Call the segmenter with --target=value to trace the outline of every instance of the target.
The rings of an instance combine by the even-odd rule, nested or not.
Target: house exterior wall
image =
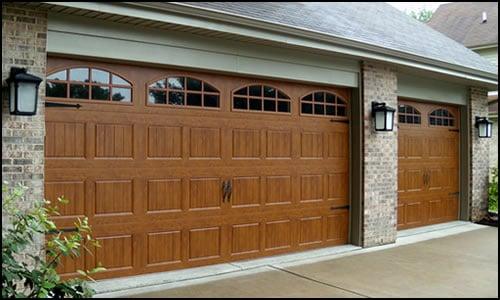
[[[36,201],[42,200],[44,196],[44,138],[45,134],[44,109],[45,82],[41,82],[39,90],[39,99],[36,116],[14,116],[9,114],[8,91],[2,92],[2,178],[11,185],[21,183],[29,188],[23,200],[19,205],[21,209],[27,209]],[[11,67],[26,67],[30,73],[45,79],[46,61],[47,13],[38,9],[30,9],[23,5],[2,2],[2,89],[4,89]],[[40,249],[43,241],[43,236],[39,236],[39,243],[33,245],[29,252],[35,252]],[[7,216],[2,215],[2,231],[9,225]]]
[[[395,242],[397,230],[397,164],[398,160],[397,149],[397,126],[394,126],[394,132],[375,132],[371,114],[371,101],[385,102],[389,107],[397,108],[397,75],[395,71],[386,65],[369,62],[362,62],[362,73],[364,116],[364,135],[363,139],[364,151],[363,156],[364,176],[363,225],[363,246],[368,247],[386,244]]]
[[[477,129],[475,126],[475,117],[478,116],[484,117],[488,115],[488,108],[487,89],[482,88],[472,87],[470,90],[469,111],[470,109],[470,139],[471,143],[470,150],[471,163],[470,186],[471,221],[479,221],[484,217],[488,210],[488,187],[489,165],[489,147],[492,139],[478,137]]]

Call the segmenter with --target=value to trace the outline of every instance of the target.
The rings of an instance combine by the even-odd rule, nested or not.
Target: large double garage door
[[[62,194],[71,201],[56,220],[62,227],[70,227],[76,217],[87,215],[101,247],[76,262],[65,261],[59,272],[65,276],[74,276],[76,269],[89,269],[101,262],[108,270],[95,278],[105,278],[160,271],[224,262],[347,243],[349,218],[349,131],[348,120],[350,93],[347,89],[161,68],[84,61],[49,57],[46,102],[80,104],[81,108],[53,106],[46,108],[46,198],[53,200]]]

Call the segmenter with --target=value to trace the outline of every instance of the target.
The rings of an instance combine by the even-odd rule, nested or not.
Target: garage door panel
[[[302,96],[319,89],[341,95],[348,103],[349,93],[348,89],[265,80],[257,84],[255,79],[208,73],[93,62],[50,57],[48,70],[56,60],[58,65],[95,65],[115,71],[132,83],[132,103],[86,101],[47,96],[48,101],[82,104],[79,110],[55,107],[46,108],[46,195],[52,198],[61,193],[76,199],[56,222],[68,227],[75,216],[88,215],[95,236],[104,244],[102,248],[94,249],[95,256],[84,256],[85,267],[89,269],[101,261],[109,270],[96,275],[98,279],[177,269],[271,255],[347,242],[349,209],[333,209],[349,205],[349,125],[346,117],[315,115],[301,116],[300,109]],[[148,102],[148,87],[160,74],[191,77],[210,82],[218,93],[218,108],[195,106],[193,101],[175,105]],[[281,90],[280,94],[289,98],[291,112],[233,111],[232,92],[246,85],[262,85],[262,82]],[[71,277],[76,266],[69,265],[61,272]],[[226,197],[222,188],[225,181],[231,183]]]
[[[399,125],[399,135],[405,137],[398,140],[398,148],[403,151],[405,155],[399,154],[398,167],[398,229],[404,229],[458,219],[458,202],[449,202],[446,198],[459,192],[458,180],[459,172],[459,157],[458,153],[459,135],[457,128],[458,122],[451,123],[447,121],[430,125],[431,113],[436,111],[445,109],[453,112],[458,118],[458,111],[452,107],[404,100],[400,102],[400,107],[411,106],[421,114],[417,123],[408,124],[403,121]],[[405,113],[406,108],[399,112],[405,114]],[[442,118],[441,114],[434,118]],[[399,120],[406,120],[404,117]]]
[[[53,204],[57,206],[60,215],[53,218],[59,221],[66,220],[70,221],[77,217],[83,217],[85,214],[85,183],[81,180],[69,181],[45,181],[45,199],[49,200]],[[61,204],[57,201],[58,197],[63,197],[69,202],[66,204]]]

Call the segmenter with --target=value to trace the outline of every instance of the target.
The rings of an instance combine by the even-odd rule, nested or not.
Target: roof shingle
[[[225,13],[229,13],[290,26],[300,27],[306,30],[311,30],[338,37],[354,40],[419,56],[490,73],[497,74],[497,67],[469,49],[391,6],[381,2],[288,2],[182,2],[194,7],[210,9]]]

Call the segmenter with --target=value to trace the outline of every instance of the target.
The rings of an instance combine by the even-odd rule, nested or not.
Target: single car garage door
[[[452,106],[423,103],[400,100],[398,110],[399,131],[398,136],[398,208],[397,212],[398,229],[404,229],[458,219],[459,179],[458,175],[459,163],[458,145],[459,141],[459,112],[457,108]]]
[[[100,261],[108,270],[95,278],[107,278],[190,267],[347,243],[349,212],[349,131],[348,121],[350,93],[347,89],[180,70],[49,57],[46,101],[69,104],[80,103],[81,107],[46,107],[46,198],[53,199],[62,194],[72,201],[56,219],[61,226],[69,227],[76,216],[87,215],[102,246],[75,263],[67,261],[59,271],[65,276],[74,276],[77,268],[91,269]]]

